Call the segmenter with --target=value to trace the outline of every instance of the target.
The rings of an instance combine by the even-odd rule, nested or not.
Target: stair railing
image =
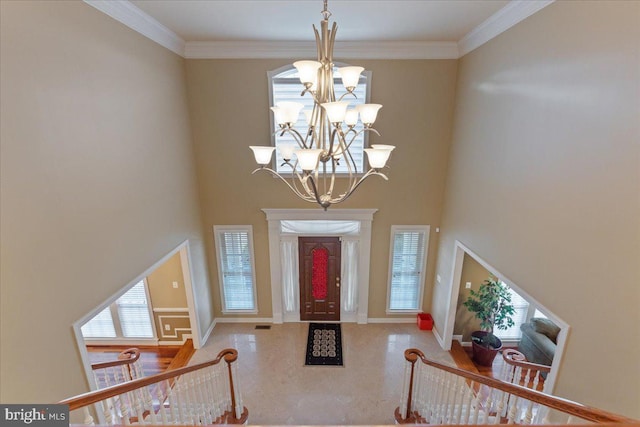
[[[167,371],[154,375],[136,379],[64,400],[58,403],[68,405],[71,412],[81,410],[84,414],[84,425],[95,426],[94,416],[105,420],[99,422],[111,425],[148,424],[153,425],[181,424],[186,425],[233,424],[245,424],[248,418],[248,410],[243,405],[242,397],[237,379],[237,362],[238,352],[234,349],[225,349],[220,352],[214,360],[194,365]],[[91,411],[92,404],[95,414]]]
[[[97,388],[103,388],[108,387],[144,377],[144,372],[140,360],[140,351],[136,348],[129,348],[119,353],[116,360],[108,362],[103,362],[92,364],[91,366],[96,384]]]
[[[400,405],[394,413],[397,424],[415,424],[419,423],[440,424],[548,424],[565,423],[569,424],[589,422],[596,423],[626,423],[632,425],[639,422],[615,414],[576,403],[515,384],[483,376],[429,360],[419,349],[407,349],[404,354],[407,362]]]
[[[504,349],[502,353],[504,363],[499,374],[499,379],[514,384],[520,385],[533,390],[543,391],[544,380],[551,370],[550,366],[532,363],[527,361],[526,356],[520,352],[514,349]]]

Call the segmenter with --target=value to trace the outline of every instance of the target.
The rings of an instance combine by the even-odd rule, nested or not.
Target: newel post
[[[416,422],[416,418],[412,412],[413,389],[414,383],[415,365],[419,358],[423,358],[424,354],[418,349],[407,349],[404,353],[405,359],[411,364],[410,371],[408,392],[407,397],[406,408],[402,408],[398,407],[396,411],[396,421],[400,424],[412,424]]]
[[[231,403],[231,412],[230,416],[227,420],[227,424],[244,424],[248,418],[248,411],[246,407],[242,406],[242,413],[238,414],[236,406],[237,405],[236,392],[234,382],[232,364],[238,359],[238,352],[234,349],[226,349],[227,353],[224,355],[224,359],[227,365],[229,380]]]

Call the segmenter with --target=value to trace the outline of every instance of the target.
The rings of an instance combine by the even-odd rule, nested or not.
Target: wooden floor
[[[490,378],[501,379],[500,374],[505,362],[504,362],[501,351],[497,354],[491,367],[482,366],[475,364],[472,358],[472,347],[463,347],[458,340],[453,340],[450,353],[455,362],[457,367],[466,371],[479,374]],[[544,385],[544,378],[540,377],[539,379],[538,390],[542,392]]]
[[[175,369],[186,365],[195,351],[191,339],[187,339],[184,345],[166,346],[134,346],[140,350],[142,366],[145,376],[149,376],[160,373],[168,369]],[[87,345],[89,360],[91,364],[117,360],[118,354],[122,351],[132,347],[132,346],[109,346]]]
[[[504,363],[501,352],[495,358],[492,366],[488,367],[475,364],[472,359],[472,351],[471,347],[463,347],[458,340],[454,340],[450,351],[451,355],[459,368],[488,377],[498,379]]]

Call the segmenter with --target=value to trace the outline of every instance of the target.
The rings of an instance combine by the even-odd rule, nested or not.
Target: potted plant
[[[481,366],[491,366],[496,355],[502,347],[502,341],[493,334],[494,328],[505,330],[515,324],[511,316],[516,312],[511,302],[511,295],[507,286],[495,278],[491,276],[483,282],[477,292],[472,289],[468,298],[463,305],[479,319],[481,330],[472,333],[473,360]]]

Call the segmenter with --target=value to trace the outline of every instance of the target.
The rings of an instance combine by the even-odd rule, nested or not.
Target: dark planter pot
[[[498,352],[502,347],[502,343],[500,339],[491,333],[483,331],[476,331],[471,334],[473,357],[474,362],[481,366],[492,366],[493,361]]]

